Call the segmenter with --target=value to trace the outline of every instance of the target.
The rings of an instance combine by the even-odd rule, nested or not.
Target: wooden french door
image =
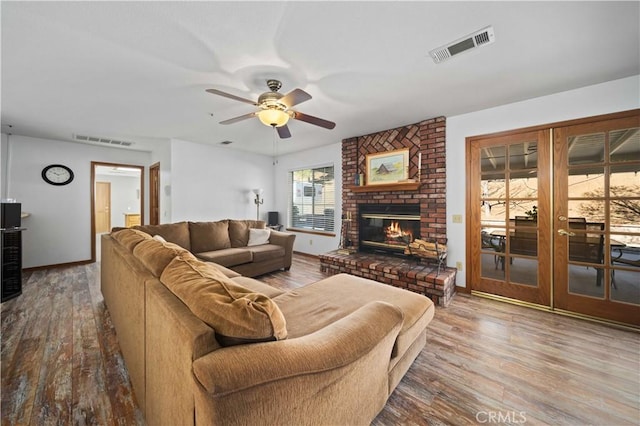
[[[551,243],[549,239],[550,194],[550,130],[541,130],[473,140],[470,145],[470,173],[469,238],[471,257],[470,275],[473,290],[525,301],[537,305],[550,306],[550,282]]]
[[[555,237],[554,249],[556,264],[554,271],[554,308],[629,324],[640,325],[640,115],[558,128],[554,130],[555,148],[554,211]]]
[[[538,128],[468,139],[467,256],[471,291],[500,296],[559,310],[631,325],[640,326],[640,112],[636,110]]]

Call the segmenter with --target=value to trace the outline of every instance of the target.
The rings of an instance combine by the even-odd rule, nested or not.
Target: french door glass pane
[[[509,195],[513,198],[537,198],[538,194],[538,184],[537,173],[534,169],[524,174],[511,172],[510,176],[509,185]]]
[[[604,162],[605,132],[600,133],[587,134],[568,137],[568,161],[569,165],[574,165],[600,163]]]
[[[640,128],[631,128],[627,129],[616,130],[609,132],[610,154],[610,161],[615,162],[638,161],[640,154]]]
[[[505,272],[503,266],[504,262],[503,261],[504,257],[496,254],[482,253],[481,258],[481,277],[485,278],[489,278],[499,280],[505,280]]]
[[[568,288],[570,293],[600,298],[604,298],[604,269],[578,265],[570,264],[568,265],[569,271],[568,277],[569,283]]]
[[[498,174],[483,175],[481,183],[481,219],[483,224],[504,226],[506,214],[505,202],[506,192],[505,173],[496,173]]]
[[[538,261],[534,259],[514,257],[510,263],[509,272],[510,282],[532,286],[537,286],[538,276],[537,278],[538,266]]]
[[[526,142],[509,145],[509,167],[511,171],[520,170],[533,170],[537,168],[537,161],[538,157],[537,152],[537,143],[535,140]]]
[[[505,177],[504,173],[499,173],[501,174],[483,175],[481,183],[481,193],[482,198],[497,199],[505,199],[506,190]]]
[[[605,201],[597,200],[574,200],[568,202],[568,217],[576,219],[582,218],[587,222],[603,222],[605,218]]]
[[[588,168],[573,168],[569,170],[568,183],[568,198],[603,198],[605,189],[605,179],[604,168],[599,166]]]
[[[511,227],[515,226],[515,222],[513,222],[517,216],[533,217],[537,215],[537,200],[511,200],[509,204],[509,218],[511,219],[510,224]]]
[[[505,166],[506,150],[505,146],[493,146],[491,147],[481,148],[481,171],[483,172],[505,171]]]
[[[626,234],[612,234],[609,241],[612,270],[611,271],[611,300],[640,305],[640,239],[639,226],[637,222],[625,224],[627,226],[618,226],[616,231],[627,232]]]

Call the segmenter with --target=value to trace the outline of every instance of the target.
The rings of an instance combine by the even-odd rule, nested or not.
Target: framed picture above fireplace
[[[395,183],[408,180],[409,156],[409,149],[396,150],[366,155],[366,177],[367,185],[378,185]]]

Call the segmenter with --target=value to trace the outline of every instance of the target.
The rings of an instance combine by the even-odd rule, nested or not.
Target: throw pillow
[[[270,228],[264,229],[255,229],[251,228],[249,231],[249,238],[247,246],[252,246],[261,245],[269,243],[270,232]]]
[[[158,241],[162,243],[166,243],[167,242],[162,236],[158,235],[154,235],[153,238],[153,239]]]
[[[213,266],[198,260],[179,255],[175,257],[165,269],[160,278],[161,282],[184,303],[188,306],[192,313],[215,330],[217,341],[223,346],[235,344],[285,339],[287,335],[285,318],[277,305],[265,295],[253,292],[237,284],[225,276]]]
[[[249,237],[249,228],[260,229],[265,229],[265,221],[245,220],[235,220],[231,219],[233,220],[229,220],[229,234],[231,242],[231,247],[237,248],[238,247],[246,247],[248,243]]]
[[[191,251],[194,253],[200,253],[228,248],[232,247],[229,236],[228,220],[221,220],[223,221],[211,222],[189,222],[189,228],[191,243]]]

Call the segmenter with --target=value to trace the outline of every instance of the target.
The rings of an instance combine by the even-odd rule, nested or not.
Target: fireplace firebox
[[[363,204],[358,207],[359,227],[359,251],[372,251],[404,255],[404,251],[408,244],[415,239],[420,238],[420,216],[419,205],[373,204]]]

